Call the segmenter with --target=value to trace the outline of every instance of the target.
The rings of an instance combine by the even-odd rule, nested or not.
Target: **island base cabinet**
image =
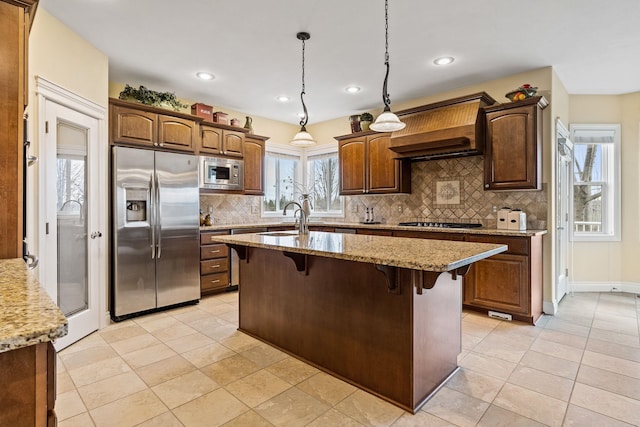
[[[483,312],[494,311],[512,315],[512,319],[534,324],[542,314],[542,246],[541,236],[533,236],[529,238],[489,236],[469,236],[468,241],[491,243],[500,243],[508,245],[508,252],[501,253],[474,263],[464,277],[463,282],[464,293],[463,308]]]
[[[299,271],[295,262],[280,251],[258,248],[247,248],[247,258],[240,263],[239,329],[325,371],[374,394],[410,412],[416,412],[437,388],[457,369],[457,357],[461,350],[461,278],[454,280],[449,273],[441,273],[435,286],[418,294],[414,286],[415,276],[427,273],[391,267],[389,274],[398,287],[390,292],[386,276],[372,264],[308,255],[293,255],[304,271]]]
[[[55,426],[57,422],[54,407],[55,401],[56,353],[52,344],[48,342],[24,347],[18,349],[0,353],[0,378],[2,378],[2,387],[0,387],[0,426],[10,426],[14,427],[27,426]]]

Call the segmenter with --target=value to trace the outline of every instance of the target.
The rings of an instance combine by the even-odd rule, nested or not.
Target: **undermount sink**
[[[261,235],[281,237],[284,236],[295,236],[299,234],[297,231],[275,231],[273,232],[268,232],[258,233]]]

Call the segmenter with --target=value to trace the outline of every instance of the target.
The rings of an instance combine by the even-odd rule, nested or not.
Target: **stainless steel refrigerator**
[[[112,154],[112,231],[113,253],[111,314],[114,320],[121,320],[140,313],[188,302],[196,302],[200,297],[199,260],[199,208],[198,163],[197,156],[114,146]]]

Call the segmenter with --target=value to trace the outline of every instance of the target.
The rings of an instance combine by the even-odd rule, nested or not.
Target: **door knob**
[[[93,239],[98,238],[96,237],[101,237],[102,235],[103,234],[99,231],[98,231],[91,233],[90,237]]]

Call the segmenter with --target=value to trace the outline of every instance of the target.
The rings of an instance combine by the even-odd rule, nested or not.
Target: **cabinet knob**
[[[484,188],[485,186],[485,188],[489,188],[489,184],[485,184]]]
[[[157,145],[159,144],[154,142],[153,145],[155,146],[159,146]]]

